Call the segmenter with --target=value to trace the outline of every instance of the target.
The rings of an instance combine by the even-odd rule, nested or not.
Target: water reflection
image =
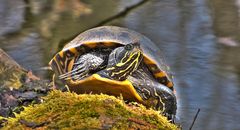
[[[212,129],[240,129],[240,125],[236,119],[240,114],[240,48],[239,39],[240,29],[239,25],[240,7],[240,0],[231,0],[227,1],[221,0],[178,0],[164,1],[153,0],[134,10],[125,17],[109,23],[111,25],[118,25],[130,28],[142,33],[152,39],[164,53],[166,62],[168,62],[174,73],[177,92],[178,104],[178,118],[184,129],[188,129],[198,108],[202,108],[193,129]],[[94,25],[104,19],[115,14],[126,7],[138,1],[134,0],[129,3],[125,0],[115,2],[114,0],[94,1],[84,1],[72,0],[66,3],[64,0],[46,1],[40,1],[34,0],[29,2],[29,7],[24,8],[22,15],[26,20],[22,25],[21,30],[16,30],[14,34],[8,35],[3,35],[0,42],[1,48],[3,48],[21,64],[28,69],[33,69],[37,74],[41,74],[40,68],[47,65],[48,61],[57,50],[59,41],[66,39]]]
[[[48,62],[52,58],[53,54],[57,52],[58,48],[58,43],[63,40],[68,38],[96,24],[100,20],[102,20],[116,13],[117,12],[116,5],[117,3],[111,0],[104,0],[105,8],[102,8],[102,4],[97,1],[80,2],[82,1],[74,0],[68,1],[66,4],[64,0],[44,1],[31,0],[24,4],[24,8],[20,8],[26,13],[15,13],[25,18],[25,23],[20,23],[21,28],[13,33],[8,33],[2,34],[0,43],[1,47],[6,51],[23,66],[28,69],[33,70],[34,73],[42,77],[46,77],[46,71],[43,71],[39,68],[47,66]],[[5,1],[1,1],[0,5],[4,5],[8,4],[10,9],[19,8],[17,4],[11,4],[11,2]],[[6,24],[0,24],[1,28],[6,26]],[[3,11],[0,16],[5,16]],[[15,17],[15,15],[11,16],[10,17]],[[4,11],[9,11],[3,9]]]
[[[239,79],[240,75],[239,74],[240,62],[238,59],[240,58],[239,49],[240,51],[239,44],[239,40],[240,41],[239,37],[240,31],[239,22],[240,24],[239,18],[240,14],[239,9],[239,0],[221,1],[214,0],[210,2],[212,9],[214,21],[214,31],[218,39],[223,38],[228,38],[229,41],[225,42],[219,41],[216,43],[223,43],[223,45],[218,45],[218,52],[215,61],[215,69],[214,73],[215,73],[218,84],[217,88],[219,93],[217,93],[219,102],[218,109],[216,109],[216,112],[225,113],[221,115],[229,115],[228,117],[223,119],[219,118],[215,119],[222,124],[217,128],[234,129],[239,129],[240,127],[236,120],[236,116],[240,116],[240,109],[239,94],[240,88]],[[230,127],[235,126],[232,128]]]

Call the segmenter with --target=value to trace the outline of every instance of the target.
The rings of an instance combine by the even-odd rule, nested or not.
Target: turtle
[[[152,108],[156,110],[160,110],[171,120],[176,114],[176,97],[174,93],[172,77],[170,73],[169,68],[165,63],[159,54],[159,50],[153,42],[143,35],[135,31],[126,28],[114,26],[101,26],[86,31],[80,34],[75,38],[63,47],[63,49],[56,54],[49,63],[50,66],[54,72],[54,81],[59,79],[67,85],[69,90],[79,94],[84,93],[95,93],[97,94],[102,93],[117,96],[121,95],[125,101],[135,101]]]

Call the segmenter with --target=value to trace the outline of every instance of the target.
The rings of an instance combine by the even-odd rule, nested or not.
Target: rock
[[[7,119],[7,123],[3,124],[3,129],[9,130],[18,128],[19,129],[148,129],[169,130],[173,130],[180,129],[176,125],[172,124],[168,121],[166,117],[160,115],[158,111],[150,110],[139,104],[135,105],[125,104],[123,100],[112,96],[102,94],[100,95],[86,94],[78,95],[74,93],[57,91],[54,90],[47,95],[44,99],[43,103],[32,106],[25,107],[21,113],[16,115],[16,118],[11,119]]]
[[[30,104],[36,103],[40,103],[42,99],[41,98],[41,97],[46,95],[50,88],[48,85],[50,81],[42,80],[36,76],[30,71],[28,71],[23,68],[15,61],[1,49],[0,50],[0,118],[3,117],[12,117],[14,116],[13,112],[18,113],[22,110],[23,110],[23,106],[26,106]],[[0,120],[0,127],[2,122]]]
[[[5,107],[14,107],[18,105],[18,101],[17,100],[13,95],[7,93],[3,94],[3,96],[1,96],[2,98],[3,103],[2,101],[1,103],[4,108]]]
[[[27,71],[24,69],[15,61],[0,48],[0,88],[6,87],[13,88],[17,88],[21,87],[23,83],[23,79],[26,74]]]
[[[37,96],[37,93],[32,91],[29,91],[27,92],[16,94],[16,97],[22,101],[30,101],[34,100]]]
[[[9,109],[11,108],[1,108],[0,111],[0,115],[4,117],[5,117],[9,116],[9,112],[10,110]],[[1,120],[0,122],[1,124]]]

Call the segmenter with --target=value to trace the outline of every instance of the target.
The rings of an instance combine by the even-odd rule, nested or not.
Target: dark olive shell
[[[69,71],[69,69],[65,67],[68,66],[63,64],[69,64],[72,62],[71,59],[86,52],[86,48],[91,48],[98,47],[98,45],[108,46],[113,47],[117,44],[125,45],[130,43],[134,43],[136,42],[140,43],[141,49],[143,50],[144,58],[144,62],[157,80],[161,83],[171,88],[172,90],[173,85],[172,81],[172,77],[169,72],[168,67],[163,60],[162,55],[160,51],[161,51],[152,41],[143,35],[132,30],[125,28],[113,26],[101,26],[103,27],[99,27],[88,30],[80,34],[70,42],[64,46],[63,50],[62,50],[56,54],[54,58],[50,61],[50,64],[54,71],[54,68],[57,68],[62,65],[63,70],[61,70],[60,74]],[[58,71],[60,71],[59,68]]]

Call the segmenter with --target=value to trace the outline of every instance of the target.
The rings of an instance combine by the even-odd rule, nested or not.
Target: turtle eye
[[[131,50],[135,47],[131,44],[127,44],[125,47],[125,49],[130,51]]]

